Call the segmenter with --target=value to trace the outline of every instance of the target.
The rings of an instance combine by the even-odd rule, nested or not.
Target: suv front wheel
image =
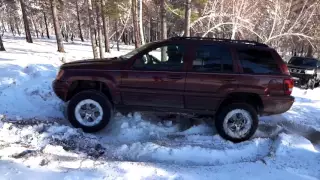
[[[68,118],[70,122],[74,127],[83,129],[84,132],[96,132],[101,130],[107,126],[113,114],[112,106],[108,98],[102,93],[98,91],[92,90],[84,91],[77,94],[70,100],[67,111],[68,115]]]
[[[258,116],[256,111],[251,105],[243,103],[234,103],[222,108],[220,112],[219,111],[215,121],[215,125],[218,133],[222,137],[233,142],[240,142],[245,141],[249,139],[253,136],[257,129],[258,125]]]

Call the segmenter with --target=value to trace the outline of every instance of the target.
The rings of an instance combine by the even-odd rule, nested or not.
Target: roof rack
[[[257,46],[265,47],[269,47],[268,45],[254,41],[244,40],[233,40],[229,39],[213,38],[196,37],[177,37],[179,36],[170,38],[170,40],[209,40],[222,42],[239,43],[252,45]]]

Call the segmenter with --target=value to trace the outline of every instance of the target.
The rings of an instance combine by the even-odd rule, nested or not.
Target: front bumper
[[[310,79],[313,79],[313,75],[305,74],[292,73],[289,75],[291,75],[294,81],[295,85],[303,85],[307,84]]]
[[[278,96],[264,96],[266,97],[262,97],[262,102],[264,103],[264,107],[261,113],[261,115],[268,115],[281,114],[289,110],[292,106],[295,100],[296,99],[292,96],[284,96],[286,97]]]
[[[65,81],[55,80],[52,83],[52,87],[54,92],[61,100],[66,101],[67,101],[67,95],[69,87],[70,86],[68,82]]]

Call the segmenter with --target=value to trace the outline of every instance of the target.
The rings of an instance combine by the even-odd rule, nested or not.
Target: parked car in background
[[[305,57],[292,57],[288,62],[288,66],[290,73],[294,80],[296,85],[301,86],[303,86],[308,89],[313,89],[317,86],[319,86],[320,78],[320,62],[318,59]]]
[[[189,37],[177,37],[166,40],[147,44],[123,56],[111,59],[95,60],[89,60],[67,63],[62,65],[56,79],[53,83],[53,88],[57,96],[68,103],[68,117],[72,125],[87,132],[95,132],[101,130],[109,123],[115,109],[121,112],[130,111],[144,111],[175,112],[214,116],[216,129],[223,138],[236,142],[244,141],[250,138],[255,132],[258,126],[258,116],[278,114],[285,112],[290,109],[295,99],[291,95],[293,88],[293,80],[290,75],[287,66],[275,50],[264,44],[252,41]]]

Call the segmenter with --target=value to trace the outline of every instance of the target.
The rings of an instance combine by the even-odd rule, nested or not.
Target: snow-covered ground
[[[186,126],[185,116],[175,119],[160,118],[153,113],[136,113],[125,116],[118,113],[105,130],[96,134],[86,134],[79,130],[72,128],[64,118],[63,113],[65,106],[52,92],[51,84],[62,62],[91,58],[92,54],[89,42],[82,43],[78,42],[65,44],[66,54],[56,53],[56,45],[53,40],[35,39],[35,43],[31,44],[26,43],[24,39],[6,36],[3,41],[8,52],[0,52],[0,180],[7,179],[114,179],[242,179],[320,179],[320,156],[319,152],[320,136],[320,88],[308,91],[295,88],[293,94],[296,98],[296,102],[290,111],[282,115],[261,118],[259,129],[252,140],[236,144],[226,141],[219,137],[211,126],[203,122],[199,122],[195,125]],[[122,45],[120,53],[114,49],[108,56],[115,56],[126,53],[134,47]]]

